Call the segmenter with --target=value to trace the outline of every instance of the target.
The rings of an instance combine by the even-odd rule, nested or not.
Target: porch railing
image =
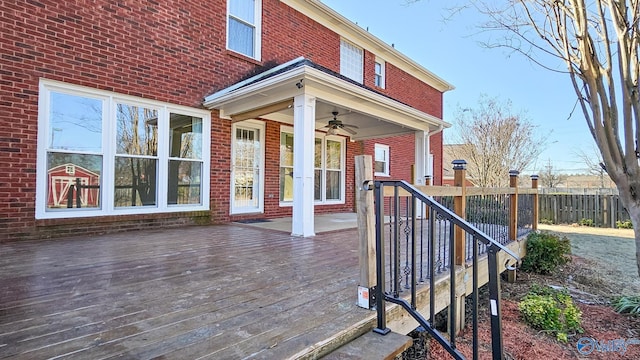
[[[456,266],[456,249],[455,226],[464,231],[467,243],[471,243],[472,289],[472,316],[473,348],[478,349],[478,290],[481,286],[478,278],[479,268],[480,246],[485,250],[488,258],[489,300],[491,311],[492,350],[494,359],[502,359],[502,339],[500,313],[500,282],[498,269],[497,254],[501,250],[510,255],[515,261],[519,260],[518,256],[473,225],[467,222],[453,212],[422,193],[411,185],[403,181],[375,181],[373,186],[376,208],[376,275],[377,281],[375,293],[377,313],[377,326],[374,331],[385,335],[389,330],[386,325],[386,301],[400,305],[456,359],[465,359],[456,347],[456,331],[449,331],[449,338],[444,337],[434,326],[436,297],[436,277],[447,269],[451,275]],[[418,278],[429,283],[429,318],[424,318],[416,309]],[[458,312],[456,294],[456,276],[449,277],[449,302],[448,323],[449,329],[456,329]],[[384,187],[391,187],[394,191],[389,212],[385,212]],[[400,197],[400,190],[407,192],[409,196]],[[418,210],[427,208],[426,213],[421,214]],[[403,292],[410,292],[407,299],[403,296]],[[384,254],[389,250],[389,258]],[[421,219],[425,214],[428,220]]]
[[[464,326],[465,299],[468,294],[471,301],[472,330],[474,358],[477,358],[478,340],[478,288],[488,282],[493,355],[495,359],[502,359],[502,343],[500,313],[500,271],[505,268],[504,262],[498,262],[498,255],[502,250],[514,265],[520,259],[509,247],[509,243],[536,229],[537,220],[537,179],[533,178],[533,189],[517,189],[517,173],[511,173],[511,187],[498,189],[465,188],[464,183],[464,162],[454,165],[460,186],[449,187],[413,186],[403,181],[364,181],[362,189],[372,195],[368,206],[362,191],[358,200],[359,218],[363,208],[367,214],[375,213],[375,226],[361,222],[361,249],[367,245],[365,234],[368,226],[375,229],[375,234],[370,234],[376,241],[368,255],[375,255],[375,274],[369,274],[365,271],[367,251],[361,250],[361,284],[367,284],[367,276],[378,318],[375,332],[388,333],[385,302],[399,304],[456,359],[464,358],[457,348],[456,332]],[[434,323],[436,313],[448,306],[447,324],[449,335],[445,336],[436,329]],[[356,166],[356,182],[364,175]],[[471,287],[467,282],[467,276],[471,276]],[[424,318],[420,313],[429,314]]]

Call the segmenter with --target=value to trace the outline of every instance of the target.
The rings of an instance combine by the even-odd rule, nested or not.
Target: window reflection
[[[115,196],[114,198],[116,207],[142,206],[156,206],[157,177],[157,160],[153,159],[126,157],[116,157],[115,164]]]
[[[202,148],[203,144],[202,133],[202,118],[173,113],[170,113],[170,157],[169,164],[167,201],[169,205],[196,204],[202,204]]]
[[[47,209],[92,208],[100,208],[100,187],[102,168],[102,156],[96,155],[68,154],[62,153],[49,153],[47,157]]]
[[[50,119],[48,128],[49,134],[48,139],[49,149],[66,150],[84,152],[100,152],[102,148],[102,120],[103,104],[102,100],[78,96],[55,92],[51,92],[49,120]]]

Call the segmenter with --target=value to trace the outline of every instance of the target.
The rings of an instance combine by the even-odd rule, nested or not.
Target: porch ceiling
[[[411,133],[415,131],[432,131],[442,129],[451,125],[438,118],[420,111],[348,80],[324,71],[316,65],[302,58],[298,58],[211,95],[205,98],[204,105],[210,109],[219,109],[220,117],[238,121],[254,118],[268,119],[288,124],[293,124],[293,97],[305,93],[316,97],[315,129],[326,130],[325,126],[333,117],[332,112],[337,111],[339,120],[346,124],[358,126],[354,136],[341,129],[339,134],[349,136],[354,140],[359,140]]]

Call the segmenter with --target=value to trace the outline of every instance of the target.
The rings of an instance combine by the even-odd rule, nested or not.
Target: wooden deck
[[[236,225],[220,225],[115,234],[110,235],[0,244],[0,358],[33,359],[277,359],[315,357],[338,334],[359,331],[376,313],[355,306],[358,274],[358,237],[355,229],[321,234],[311,238],[297,238],[281,232]]]

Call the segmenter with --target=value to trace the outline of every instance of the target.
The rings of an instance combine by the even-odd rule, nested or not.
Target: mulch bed
[[[546,276],[518,273],[518,281],[512,284],[502,281],[502,325],[505,359],[542,359],[546,360],[565,359],[640,359],[640,344],[629,344],[624,352],[621,346],[604,351],[598,349],[596,345],[621,345],[631,339],[640,339],[640,317],[617,314],[608,304],[615,293],[615,289],[611,289],[596,273],[590,262],[581,258],[573,257],[573,261],[563,266],[552,275]],[[570,334],[568,343],[562,343],[556,340],[555,335],[538,331],[527,326],[520,317],[518,302],[534,283],[542,285],[550,285],[566,287],[582,313],[582,325],[585,331],[583,334]],[[481,311],[481,321],[479,333],[481,348],[479,359],[491,359],[491,336],[487,310]],[[468,326],[457,339],[459,349],[467,358],[472,359],[471,345],[472,339],[471,330]],[[450,355],[445,352],[435,340],[430,340],[428,359],[451,359]],[[586,346],[582,348],[583,354],[578,351],[577,344],[580,340]],[[617,340],[622,342],[612,343]]]

